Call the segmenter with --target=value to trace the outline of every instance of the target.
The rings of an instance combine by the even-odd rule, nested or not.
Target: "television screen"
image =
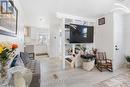
[[[70,27],[70,43],[93,43],[93,33],[94,27],[92,26],[87,26],[81,25],[71,24]]]

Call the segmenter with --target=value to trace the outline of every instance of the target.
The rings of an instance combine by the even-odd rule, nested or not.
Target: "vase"
[[[1,62],[1,78],[6,78],[7,74],[7,64],[2,64]]]

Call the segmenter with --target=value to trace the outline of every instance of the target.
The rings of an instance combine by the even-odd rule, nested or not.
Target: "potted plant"
[[[130,56],[125,56],[127,63],[127,67],[130,68]]]
[[[18,49],[18,45],[17,44],[3,43],[1,44],[0,45],[0,58],[1,66],[2,66],[0,71],[1,75],[1,77],[5,77],[7,72],[7,63],[9,60],[11,55],[14,51],[17,47]]]

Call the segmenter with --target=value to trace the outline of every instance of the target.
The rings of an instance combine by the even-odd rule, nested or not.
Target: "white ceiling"
[[[64,13],[78,16],[89,18],[96,18],[105,14],[109,12],[113,9],[114,5],[118,0],[20,0],[21,3],[23,8],[26,15],[26,17],[33,16],[34,18],[37,17],[49,17],[51,15],[56,14],[56,12]],[[122,2],[124,3],[122,4],[124,4],[129,7],[130,7],[130,0],[126,0]]]

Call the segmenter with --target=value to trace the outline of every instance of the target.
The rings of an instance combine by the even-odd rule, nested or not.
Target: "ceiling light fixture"
[[[126,13],[130,13],[130,9],[124,5],[119,3],[114,3],[114,7],[115,5],[116,7],[110,11],[113,12],[118,10],[121,10],[125,12]],[[122,0],[122,1],[123,1],[124,0]]]
[[[129,8],[125,6],[124,5],[119,3],[116,3],[113,5],[118,6],[125,9],[129,10]]]
[[[130,13],[130,11],[127,10],[123,8],[115,8],[111,10],[111,12],[118,11],[120,10],[125,12],[126,13]]]

